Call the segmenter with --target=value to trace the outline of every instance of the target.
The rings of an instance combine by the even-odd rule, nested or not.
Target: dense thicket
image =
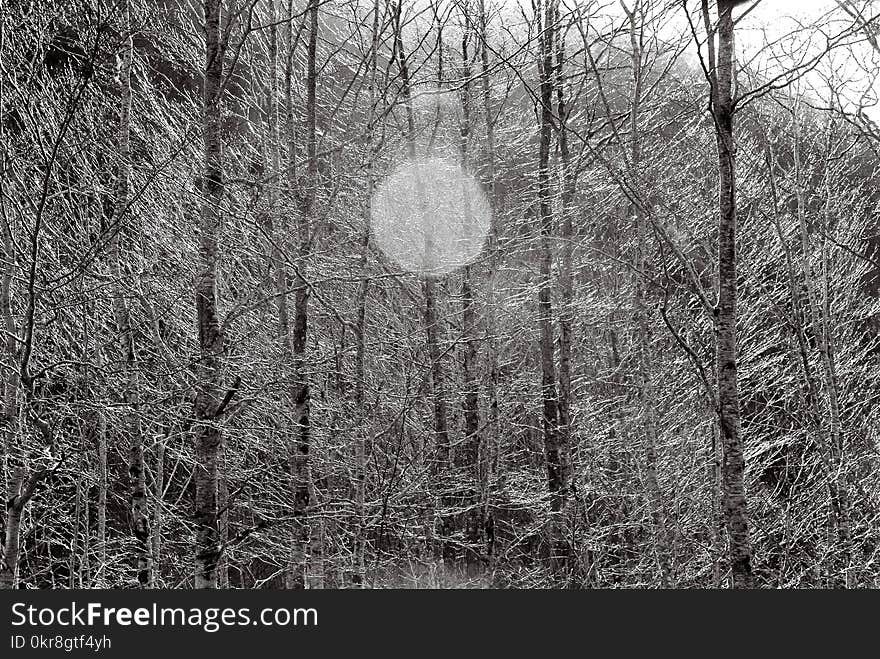
[[[878,344],[877,142],[869,120],[796,91],[793,82],[808,71],[776,61],[778,75],[732,59],[735,5],[633,0],[609,7],[475,1],[270,0],[6,2],[0,14],[0,111],[2,248],[4,548],[0,587],[129,587],[874,587],[879,585]],[[370,198],[391,172],[433,158],[459,164],[479,182],[492,216],[479,258],[442,275],[407,272],[372,240]],[[855,48],[874,25],[840,10],[828,49]],[[417,217],[433,182],[417,174],[412,213]]]

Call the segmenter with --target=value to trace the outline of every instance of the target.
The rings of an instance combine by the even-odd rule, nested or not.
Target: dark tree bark
[[[50,472],[46,469],[41,469],[28,474],[24,468],[17,468],[12,474],[10,491],[6,504],[7,509],[5,534],[2,557],[0,555],[0,590],[16,588],[19,554],[21,521],[23,513],[29,501],[33,498],[40,483]]]
[[[434,472],[441,471],[449,462],[450,454],[446,386],[446,378],[440,345],[443,329],[437,313],[436,277],[429,272],[425,272],[422,281],[425,302],[424,315],[428,355],[431,364],[432,390],[434,406],[434,425],[436,456],[434,462]],[[410,73],[406,54],[403,46],[401,18],[402,0],[396,5],[394,20],[396,57],[401,81],[402,93],[407,119],[406,137],[408,158],[413,162],[417,158],[416,143],[416,130],[412,104]],[[424,258],[427,265],[432,263],[433,243],[430,231],[426,230]],[[425,197],[424,184],[421,180],[417,180],[416,198],[423,207]],[[423,209],[419,215],[424,216]]]
[[[128,208],[129,200],[131,81],[132,56],[133,46],[129,37],[119,58],[118,83],[121,95],[118,129],[118,154],[119,160],[109,249],[114,278],[113,303],[120,346],[118,352],[125,376],[125,384],[122,398],[126,408],[129,446],[128,457],[130,523],[135,542],[135,559],[137,581],[143,588],[151,585],[150,526],[149,520],[144,462],[143,434],[139,407],[140,395],[139,372],[134,332],[132,328],[129,305],[126,300],[126,289],[132,287],[123,262],[120,234],[127,218],[131,216]]]
[[[543,24],[539,41],[540,49],[540,131],[538,177],[538,215],[540,222],[540,252],[538,302],[538,322],[540,330],[540,350],[542,369],[542,425],[550,504],[554,570],[561,574],[567,569],[570,550],[564,534],[564,513],[567,493],[569,465],[565,437],[559,426],[559,399],[557,394],[552,301],[552,276],[554,221],[552,206],[553,194],[550,167],[550,152],[554,124],[553,107],[555,34],[556,24],[555,0],[543,0]]]
[[[19,421],[19,364],[20,357],[12,301],[12,285],[16,260],[12,228],[12,219],[7,214],[3,205],[3,273],[0,282],[0,303],[5,331],[3,365],[2,399],[3,409],[1,418],[3,434],[3,461],[5,516],[5,534],[0,566],[0,588],[14,588],[16,576],[21,515],[24,503],[19,497],[20,486],[18,469],[22,460],[18,443]],[[3,177],[0,177],[0,193],[3,192]]]
[[[203,88],[203,120],[204,166],[201,184],[203,196],[199,233],[198,275],[195,292],[199,345],[194,431],[196,461],[194,478],[195,484],[194,520],[196,525],[195,554],[195,587],[201,589],[217,588],[217,569],[221,551],[218,512],[218,467],[223,438],[217,418],[221,401],[224,337],[217,311],[217,287],[218,243],[220,228],[220,215],[224,192],[222,153],[221,114],[222,81],[226,46],[221,37],[222,0],[205,0],[204,7],[206,55]]]
[[[466,516],[466,534],[472,547],[478,546],[480,541],[480,525],[479,494],[481,485],[480,464],[481,447],[484,441],[480,423],[479,392],[476,372],[478,361],[476,330],[477,323],[471,265],[463,266],[461,287],[462,305],[462,377],[463,381],[462,404],[465,431],[464,450],[460,461],[468,473],[473,491],[468,493],[467,499],[464,503],[469,511]],[[469,10],[466,3],[463,8],[463,23],[461,49],[461,77],[463,81],[461,90],[460,153],[462,172],[468,172],[468,150],[471,130],[470,49],[473,32]],[[464,211],[465,222],[473,222],[472,206],[466,194]],[[469,564],[474,562],[475,554],[470,548],[465,556]]]
[[[480,459],[481,521],[484,537],[485,549],[491,570],[494,563],[494,521],[490,507],[490,486],[492,475],[496,471],[500,448],[499,439],[498,396],[498,364],[496,332],[496,297],[497,273],[499,261],[497,207],[495,191],[495,135],[490,88],[490,66],[486,11],[484,0],[479,0],[480,53],[481,61],[481,91],[485,126],[488,193],[492,214],[488,239],[488,272],[486,325],[487,395],[488,399],[487,421]]]
[[[319,0],[310,0],[308,8],[309,37],[307,41],[306,116],[307,178],[304,190],[299,194],[300,206],[297,216],[297,227],[299,236],[298,265],[294,279],[294,321],[292,339],[294,362],[294,437],[290,447],[290,460],[294,503],[293,560],[288,576],[288,588],[305,588],[309,580],[310,564],[322,564],[320,541],[312,543],[312,554],[317,554],[309,557],[309,546],[312,535],[312,525],[319,522],[312,516],[314,499],[309,451],[311,446],[310,405],[310,385],[306,371],[306,356],[309,290],[305,275],[306,263],[310,252],[312,228],[317,191],[317,166],[316,107],[318,18]],[[296,157],[292,151],[289,158]]]
[[[733,87],[735,68],[733,8],[736,2],[729,0],[719,0],[717,68],[712,69],[713,116],[715,123],[719,168],[718,300],[715,310],[717,394],[722,460],[721,472],[723,507],[729,539],[729,550],[733,587],[738,588],[753,588],[747,504],[744,483],[745,464],[740,424],[740,406],[737,377],[737,264],[736,145],[734,133],[734,110]],[[708,17],[707,3],[704,2],[704,13]]]

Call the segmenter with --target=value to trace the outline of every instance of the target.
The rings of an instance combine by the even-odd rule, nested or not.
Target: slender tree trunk
[[[2,313],[5,332],[3,361],[5,376],[3,380],[2,395],[3,410],[1,418],[3,433],[3,453],[4,501],[8,501],[12,497],[13,487],[13,477],[18,449],[17,437],[19,412],[18,399],[18,389],[19,385],[18,372],[19,352],[16,338],[17,334],[12,305],[12,284],[16,258],[13,244],[11,218],[6,215],[4,205],[3,222],[3,261],[4,267],[0,284],[0,313]]]
[[[84,534],[82,546],[82,558],[80,566],[80,576],[78,586],[80,588],[92,588],[91,567],[91,507],[89,495],[89,491],[86,478],[84,476],[83,507],[83,524]]]
[[[266,229],[271,239],[269,249],[275,276],[274,282],[278,324],[278,344],[281,360],[282,375],[294,366],[288,295],[291,281],[285,256],[287,244],[288,223],[281,202],[283,180],[295,186],[295,179],[291,173],[286,179],[282,179],[282,141],[280,114],[278,19],[276,5],[272,3],[269,19],[269,57],[270,79],[265,98],[268,129],[268,171],[276,182],[268,184],[268,207]],[[288,5],[283,47],[285,54],[284,82],[286,130],[295,133],[292,92],[293,24]],[[304,587],[304,580],[295,575],[305,558],[298,550],[297,541],[295,537],[291,547],[291,562],[285,579],[289,587]],[[277,422],[282,433],[288,433],[291,459],[294,454],[293,448],[299,431],[296,425],[291,425],[283,415]],[[294,405],[295,392],[287,389],[280,394],[284,405]],[[294,167],[295,152],[291,150],[285,166]],[[289,138],[292,147],[294,138]],[[294,464],[291,460],[292,475]],[[294,186],[288,192],[295,191]]]
[[[366,377],[365,370],[366,340],[366,303],[369,284],[367,267],[370,244],[371,216],[370,207],[375,185],[373,166],[377,156],[378,144],[374,139],[375,122],[379,113],[376,107],[379,35],[379,0],[373,0],[371,42],[369,70],[369,109],[367,118],[366,145],[367,192],[364,210],[364,226],[360,247],[359,267],[360,277],[356,298],[356,321],[355,325],[356,345],[354,398],[359,421],[354,441],[355,455],[355,470],[354,479],[356,520],[354,570],[353,581],[356,586],[363,588],[366,584],[365,548],[366,542],[366,511],[365,507],[366,493],[366,435],[369,431],[365,402]]]
[[[297,192],[295,169],[296,148],[295,141],[296,131],[292,84],[294,48],[293,37],[292,6],[288,3],[285,19],[284,42],[284,106],[287,143],[286,165],[289,169],[287,177],[282,179],[282,140],[279,99],[279,61],[277,24],[278,18],[274,3],[270,15],[269,39],[270,83],[266,95],[266,109],[268,121],[269,172],[279,180],[268,188],[268,232],[272,238],[271,257],[275,271],[275,291],[278,319],[278,339],[281,357],[281,369],[294,369],[296,361],[293,351],[293,335],[291,329],[288,293],[291,281],[285,254],[289,226],[281,202],[281,181],[286,181],[287,193],[293,196]],[[301,541],[304,509],[295,500],[290,562],[285,579],[288,588],[305,588],[305,552]],[[289,428],[285,420],[281,420],[281,431],[289,434],[289,454],[292,494],[297,497],[296,476],[299,465],[295,446],[301,430],[295,423]],[[293,407],[296,415],[296,390],[300,382],[296,380],[290,390],[282,392],[282,400]],[[301,227],[303,223],[299,220],[296,227]]]
[[[443,333],[437,311],[437,303],[436,282],[432,275],[426,275],[423,281],[423,287],[425,302],[425,310],[424,314],[426,329],[428,356],[431,363],[434,405],[434,426],[436,441],[437,455],[435,463],[435,470],[440,471],[449,463],[451,449],[449,436],[445,369],[443,363],[440,345],[440,339]]]
[[[318,18],[318,0],[310,0],[308,11],[309,35],[307,50],[306,112],[307,168],[306,190],[301,195],[301,207],[297,215],[299,239],[298,267],[294,282],[295,295],[293,336],[294,376],[295,380],[293,392],[295,433],[290,449],[291,470],[293,479],[294,517],[293,560],[288,576],[288,588],[303,588],[307,587],[307,576],[313,572],[309,567],[309,545],[312,537],[311,524],[315,523],[310,466],[310,391],[308,377],[305,372],[309,290],[304,274],[310,250],[312,223],[317,190],[316,91],[317,70],[316,65]],[[312,552],[321,548],[312,542]]]
[[[21,486],[23,457],[19,442],[19,388],[20,356],[18,344],[18,333],[15,322],[12,295],[12,284],[17,260],[13,237],[13,218],[6,213],[6,203],[0,203],[0,212],[2,212],[3,270],[0,280],[0,311],[5,332],[3,361],[2,402],[3,408],[0,417],[3,435],[2,458],[5,511],[5,535],[0,556],[0,589],[13,588],[16,582],[21,510],[14,505]],[[0,122],[0,139],[2,159],[0,163],[0,171],[5,172],[7,167],[5,122]],[[0,176],[0,198],[6,199],[5,176]],[[0,26],[0,54],[4,53],[5,29]],[[4,92],[6,76],[0,76],[0,97]]]
[[[560,443],[570,452],[572,432],[571,419],[572,379],[571,374],[572,352],[573,298],[573,261],[574,233],[570,207],[575,183],[570,161],[566,120],[570,109],[566,107],[562,85],[564,56],[562,41],[560,37],[557,52],[557,109],[556,116],[559,123],[558,138],[561,171],[560,182],[562,189],[560,210],[561,222],[560,238],[562,255],[559,276],[561,299],[559,317],[560,336],[559,347],[559,420]]]
[[[81,414],[80,435],[80,453],[78,457],[78,468],[80,472],[77,478],[75,519],[70,561],[69,588],[83,587],[82,578],[82,569],[88,562],[88,539],[91,530],[86,519],[84,531],[85,546],[81,555],[79,586],[74,582],[75,559],[78,552],[80,520],[80,511],[85,503],[86,517],[88,517],[88,484],[89,462],[88,457],[93,446],[98,447],[99,416],[100,412],[92,384],[92,360],[97,352],[92,350],[92,329],[89,323],[90,314],[94,312],[87,300],[82,303],[80,349],[80,360],[82,367],[80,378],[78,396],[85,406]]]
[[[12,236],[11,218],[5,214],[5,204],[3,208],[3,262],[4,266],[0,288],[0,304],[5,330],[4,349],[3,408],[2,419],[3,437],[4,500],[7,504],[5,512],[5,535],[0,567],[0,588],[13,588],[15,584],[18,553],[18,542],[21,514],[11,502],[15,502],[20,486],[17,470],[21,468],[23,461],[18,439],[19,423],[19,354],[17,342],[17,335],[12,306],[12,282],[16,260]]]
[[[155,465],[154,469],[153,488],[152,554],[153,576],[154,587],[162,588],[162,537],[164,517],[162,504],[164,492],[164,479],[165,447],[167,439],[167,431],[156,443]]]
[[[7,507],[5,529],[3,563],[0,567],[0,590],[16,588],[18,576],[18,559],[20,536],[21,517],[26,502],[16,495],[8,499]]]
[[[107,568],[107,513],[108,491],[108,445],[106,421],[104,415],[100,410],[96,410],[93,421],[97,447],[98,471],[98,494],[96,520],[96,541],[98,548],[98,559],[99,563],[96,572],[100,575],[106,574]],[[96,346],[96,360],[98,368],[102,367],[104,359],[102,351],[100,346]]]
[[[76,477],[75,494],[72,535],[68,560],[68,589],[82,588],[82,556],[80,552],[79,539],[81,531],[81,522],[84,494],[83,480],[87,470],[85,462],[81,456],[87,455],[84,451],[79,458],[79,472]],[[80,434],[80,448],[85,445],[84,437]],[[77,576],[79,580],[79,585],[77,585]],[[86,536],[88,531],[86,527]]]
[[[109,248],[114,278],[113,303],[120,346],[119,355],[125,375],[123,397],[127,418],[126,427],[129,438],[128,466],[130,523],[135,542],[135,561],[137,579],[142,588],[151,586],[151,571],[149,541],[150,532],[144,462],[143,434],[139,406],[139,371],[137,363],[135,339],[131,324],[129,305],[126,301],[127,276],[120,245],[124,219],[128,216],[130,152],[131,73],[133,45],[129,36],[118,63],[117,81],[121,94],[118,130],[118,164],[113,216]]]
[[[464,502],[468,510],[466,517],[466,531],[470,547],[465,555],[468,564],[473,563],[479,549],[481,521],[480,501],[481,475],[480,458],[483,441],[480,420],[478,381],[476,375],[478,360],[476,329],[477,322],[472,277],[472,267],[468,264],[463,267],[461,288],[462,304],[462,334],[463,348],[462,361],[463,397],[462,404],[465,434],[464,449],[461,462],[470,473],[473,491]],[[469,47],[474,33],[468,0],[463,5],[463,22],[461,50],[462,65],[461,76],[463,81],[461,90],[460,153],[462,172],[468,172],[468,151],[471,128],[471,102],[470,83],[471,71]],[[466,193],[463,212],[466,224],[474,222],[470,201]]]
[[[638,354],[638,386],[641,423],[644,431],[645,481],[651,507],[651,515],[654,528],[654,542],[660,573],[660,587],[667,588],[671,586],[670,543],[666,522],[666,513],[657,473],[657,413],[655,405],[656,392],[653,381],[654,374],[648,310],[645,301],[646,292],[645,281],[649,276],[647,258],[647,220],[640,204],[634,203],[631,209],[635,218],[637,234],[633,284],[634,288],[633,304],[636,317],[637,333],[636,349]],[[637,0],[631,10],[625,9],[629,22],[633,79],[632,101],[630,115],[630,179],[634,184],[641,179],[641,149],[638,120],[642,98],[643,81],[641,35],[639,31],[639,18],[645,18],[641,2]]]
[[[712,568],[713,588],[720,589],[723,584],[725,558],[725,520],[722,507],[720,437],[716,411],[710,407],[708,412],[711,416],[710,433],[710,450],[707,473],[710,486],[710,500],[711,504],[709,521],[712,535]]]
[[[733,0],[719,0],[718,53],[713,88],[714,92],[713,107],[719,163],[718,301],[715,311],[718,408],[722,454],[722,488],[723,506],[728,534],[732,581],[735,588],[753,588],[747,504],[744,483],[745,464],[740,426],[740,408],[737,377],[737,263],[736,158],[736,145],[734,135],[734,101],[732,95],[735,70]]]
[[[227,445],[221,444],[218,466],[218,522],[220,545],[225,547],[229,540],[229,489],[227,477],[228,469]],[[227,552],[221,552],[218,563],[218,588],[229,589],[229,564]]]
[[[200,355],[197,371],[197,388],[194,426],[196,463],[194,468],[196,537],[195,544],[195,588],[212,589],[217,587],[217,570],[221,549],[218,519],[218,468],[223,438],[217,417],[220,410],[224,340],[217,309],[217,289],[218,241],[220,229],[220,213],[224,192],[222,165],[221,103],[225,48],[221,35],[222,0],[204,0],[206,60],[203,88],[203,130],[205,154],[202,188],[203,198],[200,220],[198,274],[195,292]]]
[[[107,514],[108,492],[108,445],[106,421],[104,413],[96,407],[87,416],[85,420],[86,424],[87,444],[95,446],[97,465],[97,488],[95,541],[97,565],[94,571],[96,585],[102,585],[107,568]],[[94,344],[94,361],[96,370],[101,371],[105,365],[104,351],[99,344]]]
[[[431,362],[434,405],[434,426],[437,451],[436,466],[439,470],[448,463],[450,455],[445,371],[441,356],[440,341],[443,332],[437,313],[436,279],[432,274],[426,274],[423,278],[423,288],[425,300],[425,318],[428,353]],[[396,18],[396,39],[398,60],[404,101],[407,117],[407,152],[411,162],[416,160],[416,137],[411,95],[411,83],[408,65],[403,45],[400,22],[402,9],[399,1]],[[427,264],[433,263],[432,255],[433,249],[430,231],[425,231],[425,259]],[[425,195],[422,181],[418,181],[417,197],[423,207]]]
[[[566,470],[563,488],[567,492],[572,474],[571,463],[573,435],[571,406],[572,398],[572,355],[574,308],[573,276],[574,234],[571,206],[575,191],[576,179],[571,163],[571,156],[568,141],[567,119],[571,109],[566,103],[564,85],[565,44],[560,24],[559,5],[554,3],[554,21],[556,25],[554,32],[555,67],[554,82],[557,106],[556,113],[560,168],[559,184],[561,189],[559,212],[561,221],[560,231],[561,253],[561,262],[558,276],[561,296],[559,319],[560,336],[559,345],[559,371],[558,375],[559,389],[559,442]],[[571,517],[570,498],[566,496],[563,509],[563,521],[567,526]],[[586,566],[586,573],[590,573],[590,567]],[[574,575],[569,575],[570,582]],[[570,538],[565,541],[570,544]]]
[[[567,495],[569,465],[567,452],[559,425],[559,400],[557,395],[552,303],[552,268],[553,256],[552,241],[554,230],[550,165],[550,150],[554,119],[553,115],[554,37],[556,19],[555,0],[543,0],[543,23],[540,40],[540,134],[538,176],[538,214],[541,232],[538,302],[538,322],[540,330],[540,349],[542,369],[543,434],[551,514],[551,533],[553,548],[552,565],[557,573],[562,574],[567,570],[570,551],[564,535],[564,523],[563,516]]]
[[[317,107],[316,103],[318,16],[320,0],[311,0],[309,12],[309,38],[307,54],[307,97],[306,101],[307,141],[307,189],[304,208],[301,218],[305,223],[299,228],[303,243],[300,250],[300,264],[304,271],[315,226],[314,220],[318,185],[317,136]],[[296,396],[297,422],[301,432],[299,452],[308,456],[308,449],[301,448],[309,442],[309,390],[305,373],[305,359],[308,291],[305,280],[297,282],[296,323],[294,339],[294,352],[298,359],[296,371],[302,385]],[[309,552],[307,588],[323,588],[324,576],[324,519],[320,509],[314,480],[311,474],[311,462],[307,460],[303,476],[308,489],[309,505],[307,512],[309,524],[307,540],[309,544]]]
[[[426,224],[425,188],[417,167],[416,132],[410,75],[402,37],[402,0],[399,0],[395,8],[394,25],[394,45],[401,82],[401,88],[407,123],[406,133],[407,155],[416,168],[416,202],[424,236],[422,285],[425,303],[424,312],[427,352],[431,370],[431,392],[433,400],[435,447],[435,456],[430,466],[433,479],[440,480],[449,464],[451,449],[449,437],[445,370],[440,346],[443,334],[443,328],[437,312],[436,276],[432,273],[434,248],[430,227]],[[433,543],[434,512],[428,524],[426,535],[429,545]],[[445,490],[445,485],[441,483],[433,488],[434,492]],[[450,548],[444,543],[443,554]],[[441,526],[446,527],[446,522],[441,520]],[[441,493],[441,508],[444,498]]]
[[[0,590],[13,589],[17,587],[21,519],[26,505],[33,497],[40,482],[48,472],[44,469],[28,474],[24,468],[17,468],[12,477],[12,486],[6,503],[7,507],[6,525],[3,552],[0,562]]]

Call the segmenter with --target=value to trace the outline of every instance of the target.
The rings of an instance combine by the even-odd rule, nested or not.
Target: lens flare
[[[477,181],[463,170],[453,159],[439,157],[405,162],[380,183],[373,196],[371,210],[373,239],[386,256],[408,271],[431,277],[441,276],[474,261],[482,251],[491,223],[491,210],[485,195]]]

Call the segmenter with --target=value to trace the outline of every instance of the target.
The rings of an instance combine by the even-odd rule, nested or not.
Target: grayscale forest
[[[880,3],[873,0],[45,0],[0,0],[0,273],[2,488],[0,588],[312,589],[371,588],[880,588],[880,129]]]

